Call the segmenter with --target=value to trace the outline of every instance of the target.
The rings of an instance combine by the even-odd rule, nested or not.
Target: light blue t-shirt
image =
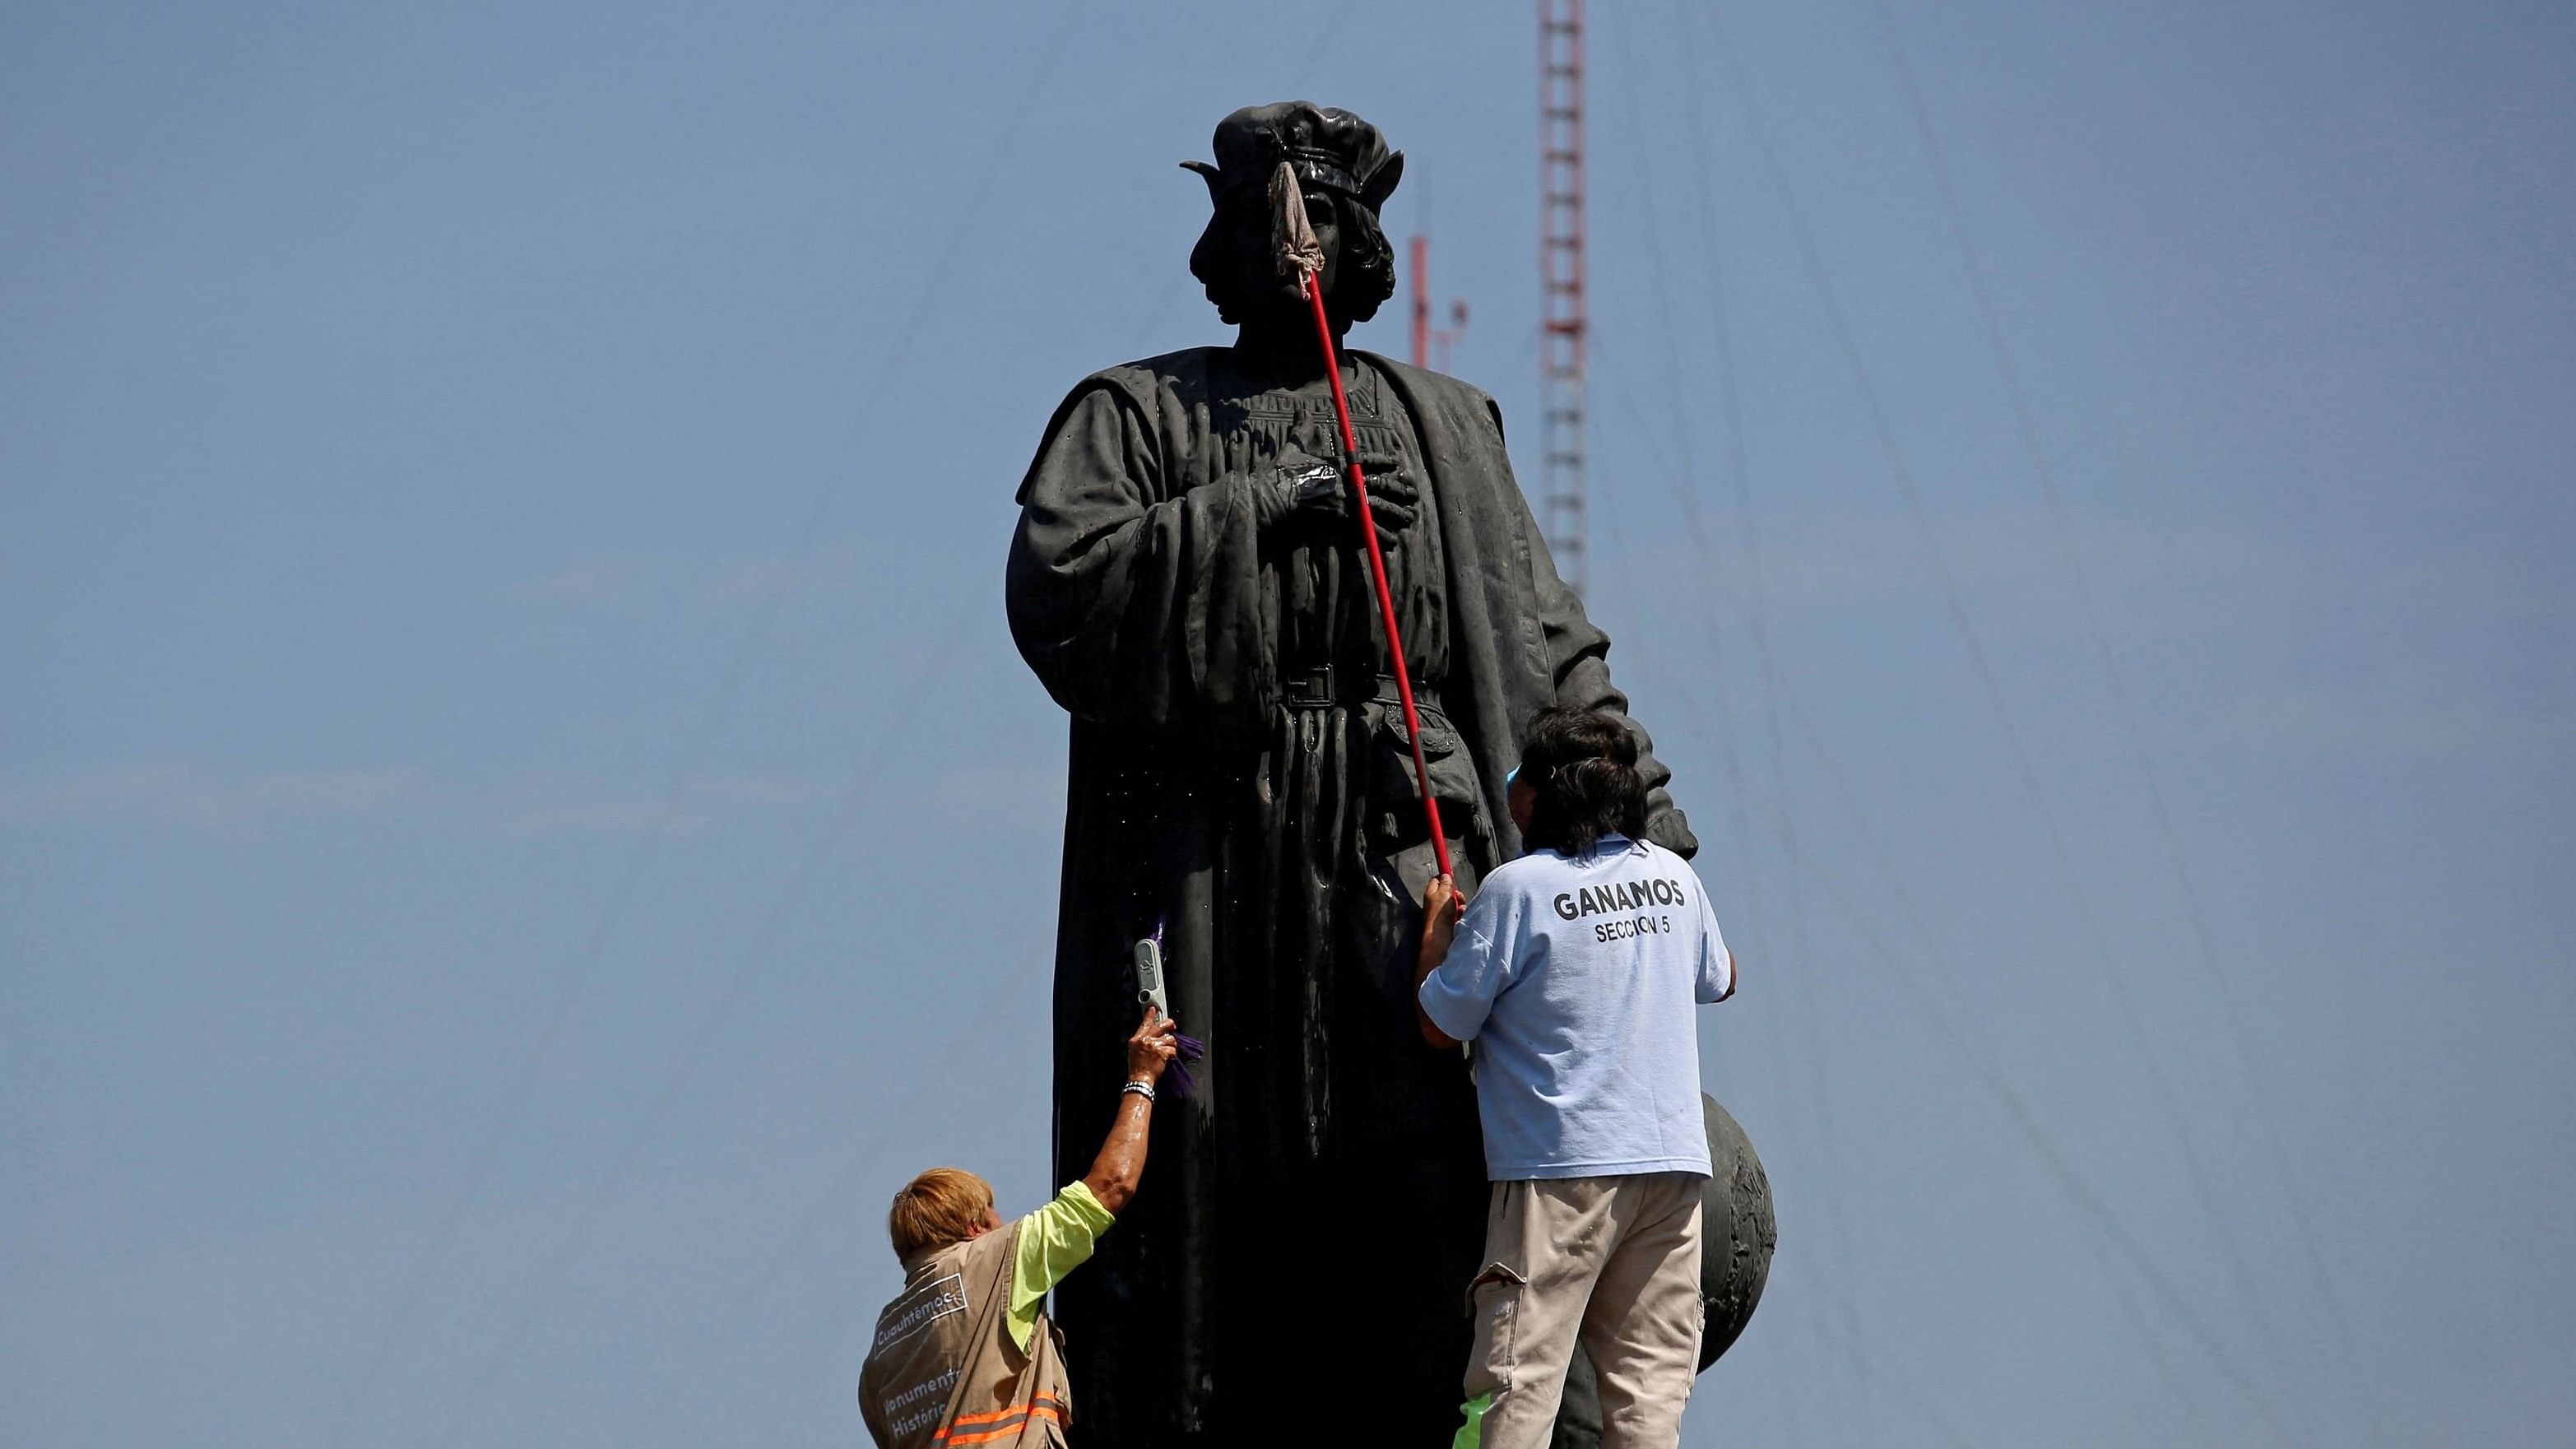
[[[1419,1002],[1431,1021],[1451,1037],[1476,1043],[1476,1079],[1489,1181],[1711,1171],[1702,1113],[1694,1004],[1719,1002],[1734,990],[1733,966],[1705,891],[1686,861],[1660,846],[1611,834],[1587,854],[1570,858],[1543,849],[1492,871],[1467,909],[1448,956],[1421,984]]]

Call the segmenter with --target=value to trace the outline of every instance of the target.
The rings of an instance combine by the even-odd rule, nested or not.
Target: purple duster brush
[[[1171,1015],[1165,983],[1162,947],[1165,923],[1158,919],[1154,932],[1135,943],[1134,957],[1139,1003],[1154,1007],[1167,1021]],[[1165,1072],[1167,1086],[1177,1096],[1188,1096],[1195,1084],[1187,1064],[1205,1058],[1205,1045],[1199,1039],[1176,1032],[1173,1037],[1177,1055]]]

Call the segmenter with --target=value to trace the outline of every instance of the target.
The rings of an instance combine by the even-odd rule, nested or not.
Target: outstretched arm
[[[1173,1023],[1151,1007],[1127,1044],[1128,1084],[1141,1084],[1147,1091],[1122,1091],[1119,1107],[1108,1134],[1083,1184],[1112,1216],[1123,1211],[1136,1191],[1146,1159],[1152,1099],[1149,1094],[1176,1053]]]
[[[1134,1197],[1146,1156],[1151,1097],[1123,1090],[1117,1115],[1090,1172],[1023,1220],[1016,1244],[1007,1318],[1009,1330],[1023,1351],[1028,1349],[1045,1296],[1064,1276],[1090,1257],[1097,1238]],[[1152,1087],[1174,1055],[1173,1024],[1150,1008],[1128,1043],[1128,1080]]]

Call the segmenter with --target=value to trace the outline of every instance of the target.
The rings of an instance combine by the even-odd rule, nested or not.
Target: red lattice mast
[[[1466,302],[1454,299],[1450,305],[1450,325],[1444,329],[1431,326],[1432,307],[1427,278],[1428,237],[1416,233],[1409,241],[1409,269],[1411,288],[1411,361],[1415,367],[1431,368],[1445,373],[1449,370],[1451,346],[1462,336],[1469,320]]]
[[[1540,273],[1542,285],[1540,357],[1543,463],[1539,511],[1541,527],[1561,576],[1580,594],[1586,583],[1586,369],[1587,311],[1583,0],[1539,0]]]

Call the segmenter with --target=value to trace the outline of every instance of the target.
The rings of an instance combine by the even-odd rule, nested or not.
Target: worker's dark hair
[[[1539,711],[1533,718],[1523,746],[1518,779],[1530,783],[1536,792],[1525,844],[1529,849],[1551,849],[1571,857],[1589,852],[1603,836],[1616,833],[1634,840],[1643,837],[1647,789],[1637,765],[1639,746],[1633,733],[1620,718],[1605,712],[1550,707]]]
[[[1344,325],[1370,320],[1395,290],[1394,252],[1376,214],[1365,203],[1328,187],[1308,191],[1330,203],[1339,241],[1334,285],[1325,300],[1336,323]],[[1190,257],[1190,268],[1226,323],[1242,322],[1247,292],[1258,284],[1243,275],[1234,247],[1234,229],[1238,224],[1270,227],[1270,201],[1262,186],[1239,186],[1224,194]]]

